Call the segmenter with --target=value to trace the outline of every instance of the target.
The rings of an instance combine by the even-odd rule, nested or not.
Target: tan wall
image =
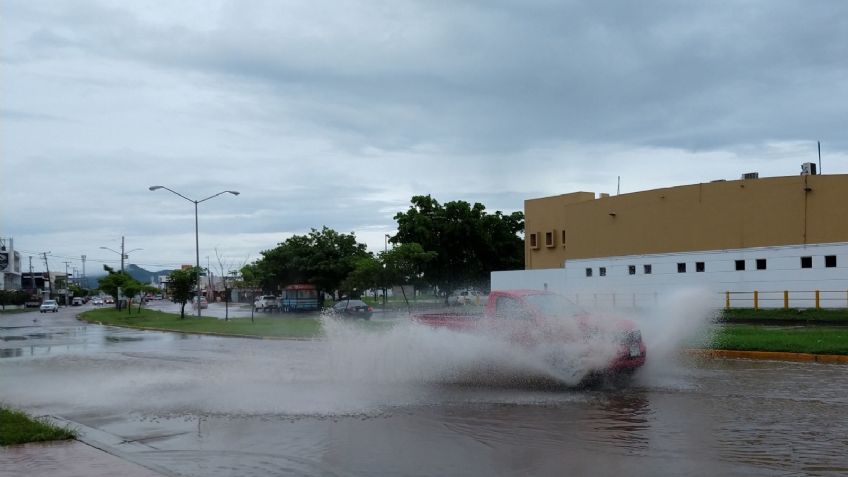
[[[639,254],[713,250],[764,246],[815,243],[848,242],[848,175],[828,175],[824,176],[794,176],[707,183],[652,190],[595,199],[593,193],[581,192],[525,201],[526,230],[525,249],[525,265],[527,269],[558,268],[568,259]],[[530,233],[539,233],[538,248],[531,247]],[[548,247],[545,241],[545,232],[553,232],[554,246]],[[566,243],[562,244],[562,229],[566,234]]]

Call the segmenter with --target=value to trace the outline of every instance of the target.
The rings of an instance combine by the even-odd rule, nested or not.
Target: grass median
[[[847,355],[848,351],[848,327],[806,326],[778,327],[750,325],[721,325],[717,328],[710,347],[714,349],[749,351],[760,351]]]
[[[40,419],[34,419],[25,413],[0,406],[0,445],[5,446],[38,442],[73,439],[77,436],[73,430],[52,425]]]
[[[107,325],[190,333],[210,333],[228,335],[281,338],[315,338],[323,335],[322,322],[317,314],[275,314],[271,316],[257,316],[252,322],[250,318],[242,318],[225,320],[212,317],[198,317],[187,314],[185,319],[181,319],[179,315],[144,308],[139,315],[134,310],[132,316],[125,310],[120,311],[111,308],[86,311],[79,316],[87,322]],[[354,321],[353,325],[369,329],[384,329],[387,324],[368,321]]]

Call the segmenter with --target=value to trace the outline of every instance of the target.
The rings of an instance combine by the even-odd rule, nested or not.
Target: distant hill
[[[173,270],[150,271],[133,264],[129,264],[124,270],[132,277],[142,283],[146,284],[150,284],[152,278],[154,283],[158,284],[158,276],[168,276]],[[85,283],[82,284],[84,288],[95,289],[99,287],[99,280],[106,275],[102,271],[97,275],[88,275],[86,278]]]
[[[173,272],[174,270],[149,271],[134,264],[129,264],[124,270],[133,278],[142,283],[148,284],[153,283],[158,283],[159,276],[166,276]]]

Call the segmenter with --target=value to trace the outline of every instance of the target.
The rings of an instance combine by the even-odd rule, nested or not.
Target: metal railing
[[[734,307],[759,309],[764,308],[790,308],[793,304],[797,307],[834,308],[848,307],[848,290],[801,290],[763,291],[756,290],[742,292],[724,291],[725,309],[730,309]],[[745,304],[740,306],[740,302]]]

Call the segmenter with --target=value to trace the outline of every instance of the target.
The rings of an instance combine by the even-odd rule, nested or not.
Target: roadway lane
[[[848,398],[845,393],[848,366],[731,360],[696,362],[657,357],[628,389],[581,390],[515,375],[492,373],[492,364],[513,352],[439,330],[403,326],[382,335],[340,327],[324,341],[270,341],[137,331],[83,324],[72,319],[78,307],[52,315],[26,314],[0,318],[0,401],[39,414],[56,416],[78,424],[84,438],[134,463],[180,475],[202,476],[257,475],[647,475],[845,475],[848,471]]]

